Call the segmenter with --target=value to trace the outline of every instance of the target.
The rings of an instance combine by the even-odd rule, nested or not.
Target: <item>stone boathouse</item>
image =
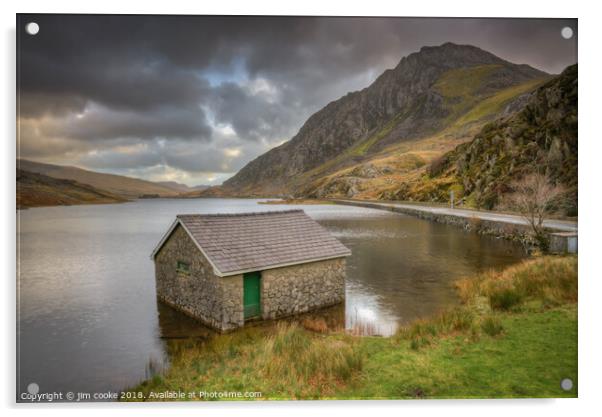
[[[226,331],[243,326],[247,319],[273,319],[305,312],[343,302],[345,295],[345,258],[352,252],[302,210],[251,213],[231,214],[178,215],[173,223],[154,250],[151,257],[154,261],[157,296],[160,300],[208,325],[221,331]]]

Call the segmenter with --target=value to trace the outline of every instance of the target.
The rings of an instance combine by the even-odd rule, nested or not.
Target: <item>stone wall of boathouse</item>
[[[261,301],[262,318],[267,319],[272,319],[304,313],[317,309],[338,304],[345,300],[345,279],[346,269],[345,258],[334,259],[265,270],[261,274]]]
[[[183,228],[179,224],[155,257],[155,275],[157,296],[159,300],[213,328],[223,331],[230,330],[244,325],[243,307],[242,303],[243,295],[242,275],[227,277],[220,277],[214,274],[212,267]],[[190,267],[188,272],[178,271],[177,267],[178,261],[187,263]]]

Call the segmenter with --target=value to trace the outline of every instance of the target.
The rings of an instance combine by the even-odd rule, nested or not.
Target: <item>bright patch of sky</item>
[[[241,85],[249,81],[244,59],[240,58],[235,58],[229,67],[225,68],[212,68],[199,73],[200,77],[205,78],[210,83],[211,87],[217,87],[224,83],[230,82]]]
[[[192,187],[200,185],[218,185],[235,174],[234,172],[230,173],[198,172],[192,172],[186,171],[163,164],[153,166],[140,168],[126,169],[95,169],[95,171],[100,172],[121,175],[155,182],[170,181],[174,181]]]

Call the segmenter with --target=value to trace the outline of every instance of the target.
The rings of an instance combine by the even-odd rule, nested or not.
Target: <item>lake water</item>
[[[148,376],[148,362],[162,364],[165,360],[165,337],[196,335],[207,331],[188,318],[157,303],[155,295],[154,267],[149,255],[177,214],[192,213],[242,212],[302,208],[354,252],[347,262],[345,323],[348,328],[358,322],[369,323],[375,333],[389,335],[401,323],[432,314],[457,302],[452,284],[455,279],[487,269],[515,263],[523,257],[521,248],[504,240],[481,236],[453,227],[379,210],[347,206],[329,205],[290,206],[257,204],[258,200],[240,199],[139,200],[126,204],[36,208],[19,212],[18,250],[18,380],[19,392],[26,392],[29,383],[38,383],[41,392],[105,392],[133,385]]]

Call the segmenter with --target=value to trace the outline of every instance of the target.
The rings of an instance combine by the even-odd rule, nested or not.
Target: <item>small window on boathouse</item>
[[[190,272],[190,264],[182,261],[177,261],[177,266],[176,268],[177,272],[188,273]]]

